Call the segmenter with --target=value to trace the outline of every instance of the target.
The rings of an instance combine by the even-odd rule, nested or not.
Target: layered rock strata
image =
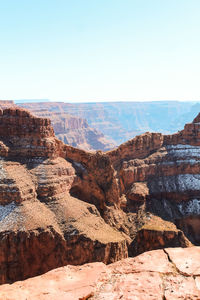
[[[36,116],[44,118],[50,118],[56,137],[65,143],[74,147],[88,151],[92,151],[97,150],[107,151],[115,147],[115,143],[105,138],[105,136],[99,131],[89,126],[86,120],[80,117],[74,116],[68,113],[64,112],[57,112],[51,111],[47,109],[43,109],[43,104],[41,104],[41,108],[38,110],[30,106],[30,111]]]
[[[134,253],[140,253],[146,250],[150,250],[157,244],[159,248],[163,245],[169,245],[167,240],[160,242],[160,231],[162,236],[166,235],[169,220],[173,225],[171,229],[176,240],[173,245],[177,245],[177,240],[179,245],[185,246],[190,244],[190,242],[197,244],[200,242],[199,235],[198,226],[200,210],[200,179],[199,175],[200,171],[200,115],[198,115],[191,124],[186,124],[183,130],[173,135],[165,135],[153,133],[147,133],[137,137],[120,146],[115,150],[108,152],[111,161],[116,171],[119,184],[120,193],[126,201],[126,205],[122,207],[126,212],[135,210],[138,211],[138,207],[142,208],[143,212],[149,213],[148,218],[143,220],[144,224],[139,229],[136,234],[135,239],[132,245],[141,245],[132,249]],[[155,215],[161,218],[162,222],[154,222]],[[179,232],[173,229],[175,223]],[[190,241],[185,241],[185,235]],[[136,249],[141,249],[137,252]]]
[[[0,171],[0,261],[1,265],[0,276],[0,283],[10,282],[37,275],[56,267],[68,264],[81,264],[93,261],[101,261],[109,263],[127,256],[127,243],[122,234],[106,224],[94,204],[93,198],[99,199],[103,210],[104,202],[115,201],[102,192],[98,185],[110,184],[108,191],[114,184],[111,170],[104,158],[67,146],[55,138],[49,119],[37,118],[32,116],[29,112],[14,108],[10,108],[0,111],[0,130],[1,148]],[[69,193],[73,186],[79,185],[79,169],[85,172],[85,176],[89,182],[84,188],[85,202],[73,197]],[[101,165],[102,170],[96,170],[96,174],[92,175],[92,169],[98,166],[98,161]],[[103,168],[107,170],[108,184],[102,176]],[[86,167],[80,164],[80,159]]]
[[[27,111],[16,108],[9,108],[0,111],[0,259],[1,266],[0,275],[0,283],[10,282],[23,279],[43,273],[53,268],[69,264],[81,264],[94,261],[100,261],[108,263],[149,250],[176,246],[187,247],[200,242],[200,233],[196,227],[199,221],[200,205],[199,163],[200,129],[200,115],[190,124],[186,124],[184,130],[176,134],[168,136],[154,133],[146,133],[131,140],[114,150],[105,153],[100,151],[93,153],[84,151],[65,144],[56,138],[49,119],[34,117]]]
[[[167,134],[171,134],[182,129],[184,125],[192,120],[200,109],[200,103],[196,103],[191,101],[185,102],[176,101],[130,102],[99,102],[77,103],[55,102],[41,102],[33,103],[23,103],[19,104],[27,109],[34,110],[38,110],[45,109],[52,112],[65,112],[71,115],[80,117],[86,119],[90,127],[95,128],[101,132],[110,140],[114,140],[117,146],[138,135],[148,131],[153,132],[161,132]]]

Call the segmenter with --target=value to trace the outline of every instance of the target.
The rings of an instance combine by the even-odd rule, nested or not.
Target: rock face
[[[144,252],[144,251],[148,251],[154,249],[160,249],[164,247],[188,247],[193,246],[191,242],[187,240],[183,232],[180,230],[171,222],[164,220],[157,216],[152,215],[145,223],[141,228],[139,228],[135,238],[129,247],[129,255],[134,256]]]
[[[88,153],[68,146],[55,138],[49,119],[37,118],[32,116],[29,112],[14,108],[8,108],[0,112],[0,136],[1,140],[0,181],[0,261],[1,265],[0,276],[0,283],[10,282],[40,274],[56,267],[68,264],[81,264],[92,261],[101,261],[108,263],[128,256],[127,243],[122,234],[106,224],[91,200],[96,196],[103,203],[105,196],[101,191],[98,184],[104,184],[101,171],[92,177],[86,167],[93,169],[97,165],[104,160],[97,155]],[[87,203],[72,197],[69,193],[73,186],[79,185],[79,169],[84,170],[85,175],[92,185],[85,186],[86,201],[92,204]],[[108,177],[111,188],[114,183],[108,166]],[[78,159],[85,163],[85,168],[78,161]],[[109,197],[106,201],[114,201]],[[106,161],[104,165],[106,171]]]
[[[199,175],[200,167],[199,153],[200,149],[200,115],[198,115],[192,123],[185,125],[184,130],[172,135],[165,135],[153,133],[147,133],[137,137],[120,146],[115,150],[107,152],[116,171],[119,182],[119,189],[121,194],[126,200],[126,205],[123,209],[129,212],[134,210],[138,211],[138,206],[146,214],[148,210],[150,214],[139,229],[132,245],[134,245],[133,253],[140,253],[146,250],[155,249],[155,246],[159,247],[163,244],[169,246],[169,240],[174,240],[173,245],[178,245],[185,246],[189,244],[185,237],[193,243],[198,245],[200,241],[198,227],[200,208],[199,189],[200,191],[200,179]],[[182,232],[167,228],[168,221],[176,225]],[[155,221],[155,215],[161,218],[162,222]],[[167,233],[168,237],[164,238]],[[158,236],[162,235],[162,239]]]
[[[128,299],[153,300],[200,299],[200,285],[199,281],[200,275],[200,250],[197,246],[185,249],[177,248],[170,248],[162,250],[156,250],[144,253],[134,258],[129,258],[113,263],[108,266],[102,263],[92,263],[81,266],[68,266],[56,269],[37,277],[17,282],[11,285],[7,284],[0,287],[0,298],[7,300],[49,300],[58,299],[69,300],[85,299],[108,300]]]
[[[200,103],[196,103],[191,101],[186,102],[174,101],[135,102],[123,102],[79,103],[50,102],[36,103],[25,103],[19,104],[30,110],[34,109],[38,110],[45,109],[52,112],[65,112],[71,115],[86,119],[90,127],[95,128],[101,132],[110,140],[114,140],[117,146],[123,143],[137,135],[148,131],[153,132],[161,132],[165,134],[170,134],[182,129],[185,124],[192,121],[200,109]]]
[[[85,119],[68,114],[69,113],[43,111],[33,111],[33,113],[40,117],[50,118],[53,126],[56,137],[65,143],[74,147],[89,151],[100,150],[107,151],[115,147],[115,144],[112,140],[112,142],[105,138],[103,134],[97,130],[89,126]]]
[[[49,119],[35,117],[25,110],[14,107],[0,110],[0,117],[0,282],[5,283],[23,279],[41,274],[51,269],[68,264],[77,265],[95,261],[109,263],[150,250],[168,247],[188,247],[200,243],[200,232],[198,228],[200,211],[200,179],[199,175],[200,165],[199,155],[200,151],[200,115],[190,124],[186,124],[184,130],[172,135],[165,135],[154,133],[146,133],[131,140],[116,149],[106,152],[87,152],[65,144],[56,138]]]
[[[89,151],[100,150],[107,151],[115,147],[115,143],[110,141],[105,138],[103,134],[95,129],[90,127],[85,119],[75,116],[69,114],[62,111],[59,112],[49,111],[43,108],[43,105],[46,106],[45,102],[44,104],[41,104],[41,108],[38,110],[30,106],[30,109],[33,114],[39,117],[51,119],[52,124],[56,137],[65,143],[74,147]]]

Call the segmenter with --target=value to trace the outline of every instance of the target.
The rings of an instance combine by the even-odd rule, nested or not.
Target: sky
[[[0,0],[0,99],[47,99],[71,102],[120,101],[189,100],[193,101],[200,100],[200,0],[194,0]]]

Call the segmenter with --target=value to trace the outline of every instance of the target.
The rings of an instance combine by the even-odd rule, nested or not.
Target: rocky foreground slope
[[[91,153],[66,145],[55,137],[54,132],[49,119],[33,117],[28,111],[16,108],[0,109],[0,265],[0,282],[5,283],[23,279],[44,273],[51,269],[68,264],[77,265],[97,261],[109,263],[150,250],[168,247],[186,247],[199,244],[200,238],[199,224],[200,220],[200,163],[199,159],[200,135],[200,115],[190,124],[186,124],[184,130],[172,135],[165,135],[154,133],[147,133],[137,137],[114,150],[104,153],[100,151]]]
[[[169,248],[161,250],[156,250],[144,253],[134,258],[128,258],[114,263],[107,266],[99,262],[87,264],[80,266],[68,266],[59,268],[37,277],[17,282],[11,285],[7,284],[0,286],[0,298],[6,300],[53,300],[57,299],[68,300],[84,300],[88,299],[105,300],[117,300],[121,299],[130,300],[175,300],[180,299],[194,300],[200,299],[200,250],[198,246],[185,249],[179,248]]]

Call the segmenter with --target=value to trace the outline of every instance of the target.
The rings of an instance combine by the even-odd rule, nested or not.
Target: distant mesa
[[[17,99],[19,100],[14,100],[15,104],[24,103],[39,103],[50,102],[50,100],[48,99]]]
[[[13,100],[0,100],[0,107],[4,108],[5,107],[15,106],[15,104]]]
[[[36,110],[35,109],[31,109],[33,100],[27,100],[31,102],[31,106],[27,109],[31,110],[33,114],[39,117],[47,118],[51,119],[52,124],[56,135],[60,140],[69,145],[82,149],[89,151],[101,150],[104,151],[110,150],[116,146],[114,142],[109,140],[105,138],[103,134],[95,129],[90,127],[89,126],[86,120],[76,116],[74,116],[64,112],[58,112],[50,111],[47,109],[43,108],[44,104],[49,101],[44,99],[40,100],[37,99],[35,104],[39,104],[40,109]],[[21,100],[10,101],[8,100],[0,100],[0,108],[4,108],[13,107],[19,108],[19,106],[14,104]],[[29,105],[25,99],[26,104],[20,105],[25,107]],[[44,101],[45,102],[39,102]]]
[[[29,109],[34,112],[34,110],[38,111],[44,109],[50,112],[55,112],[57,113],[62,112],[87,120],[89,127],[94,128],[103,134],[106,139],[117,145],[119,145],[136,136],[145,132],[160,132],[164,134],[171,134],[183,128],[185,124],[191,122],[195,117],[198,111],[200,111],[200,102],[194,102],[190,101],[186,102],[174,101],[135,102],[127,102],[124,101],[120,102],[73,103],[56,102],[40,103],[27,103],[19,104]]]
[[[89,151],[99,150],[106,151],[111,149],[116,146],[112,140],[110,141],[99,131],[89,126],[86,120],[80,117],[72,115],[64,111],[57,111],[53,109],[48,109],[51,107],[51,103],[50,102],[46,103],[39,103],[29,104],[30,103],[21,104],[21,106],[28,109],[35,115],[39,117],[50,118],[56,135],[60,140],[69,145],[82,149]],[[37,105],[35,109],[35,104]]]

